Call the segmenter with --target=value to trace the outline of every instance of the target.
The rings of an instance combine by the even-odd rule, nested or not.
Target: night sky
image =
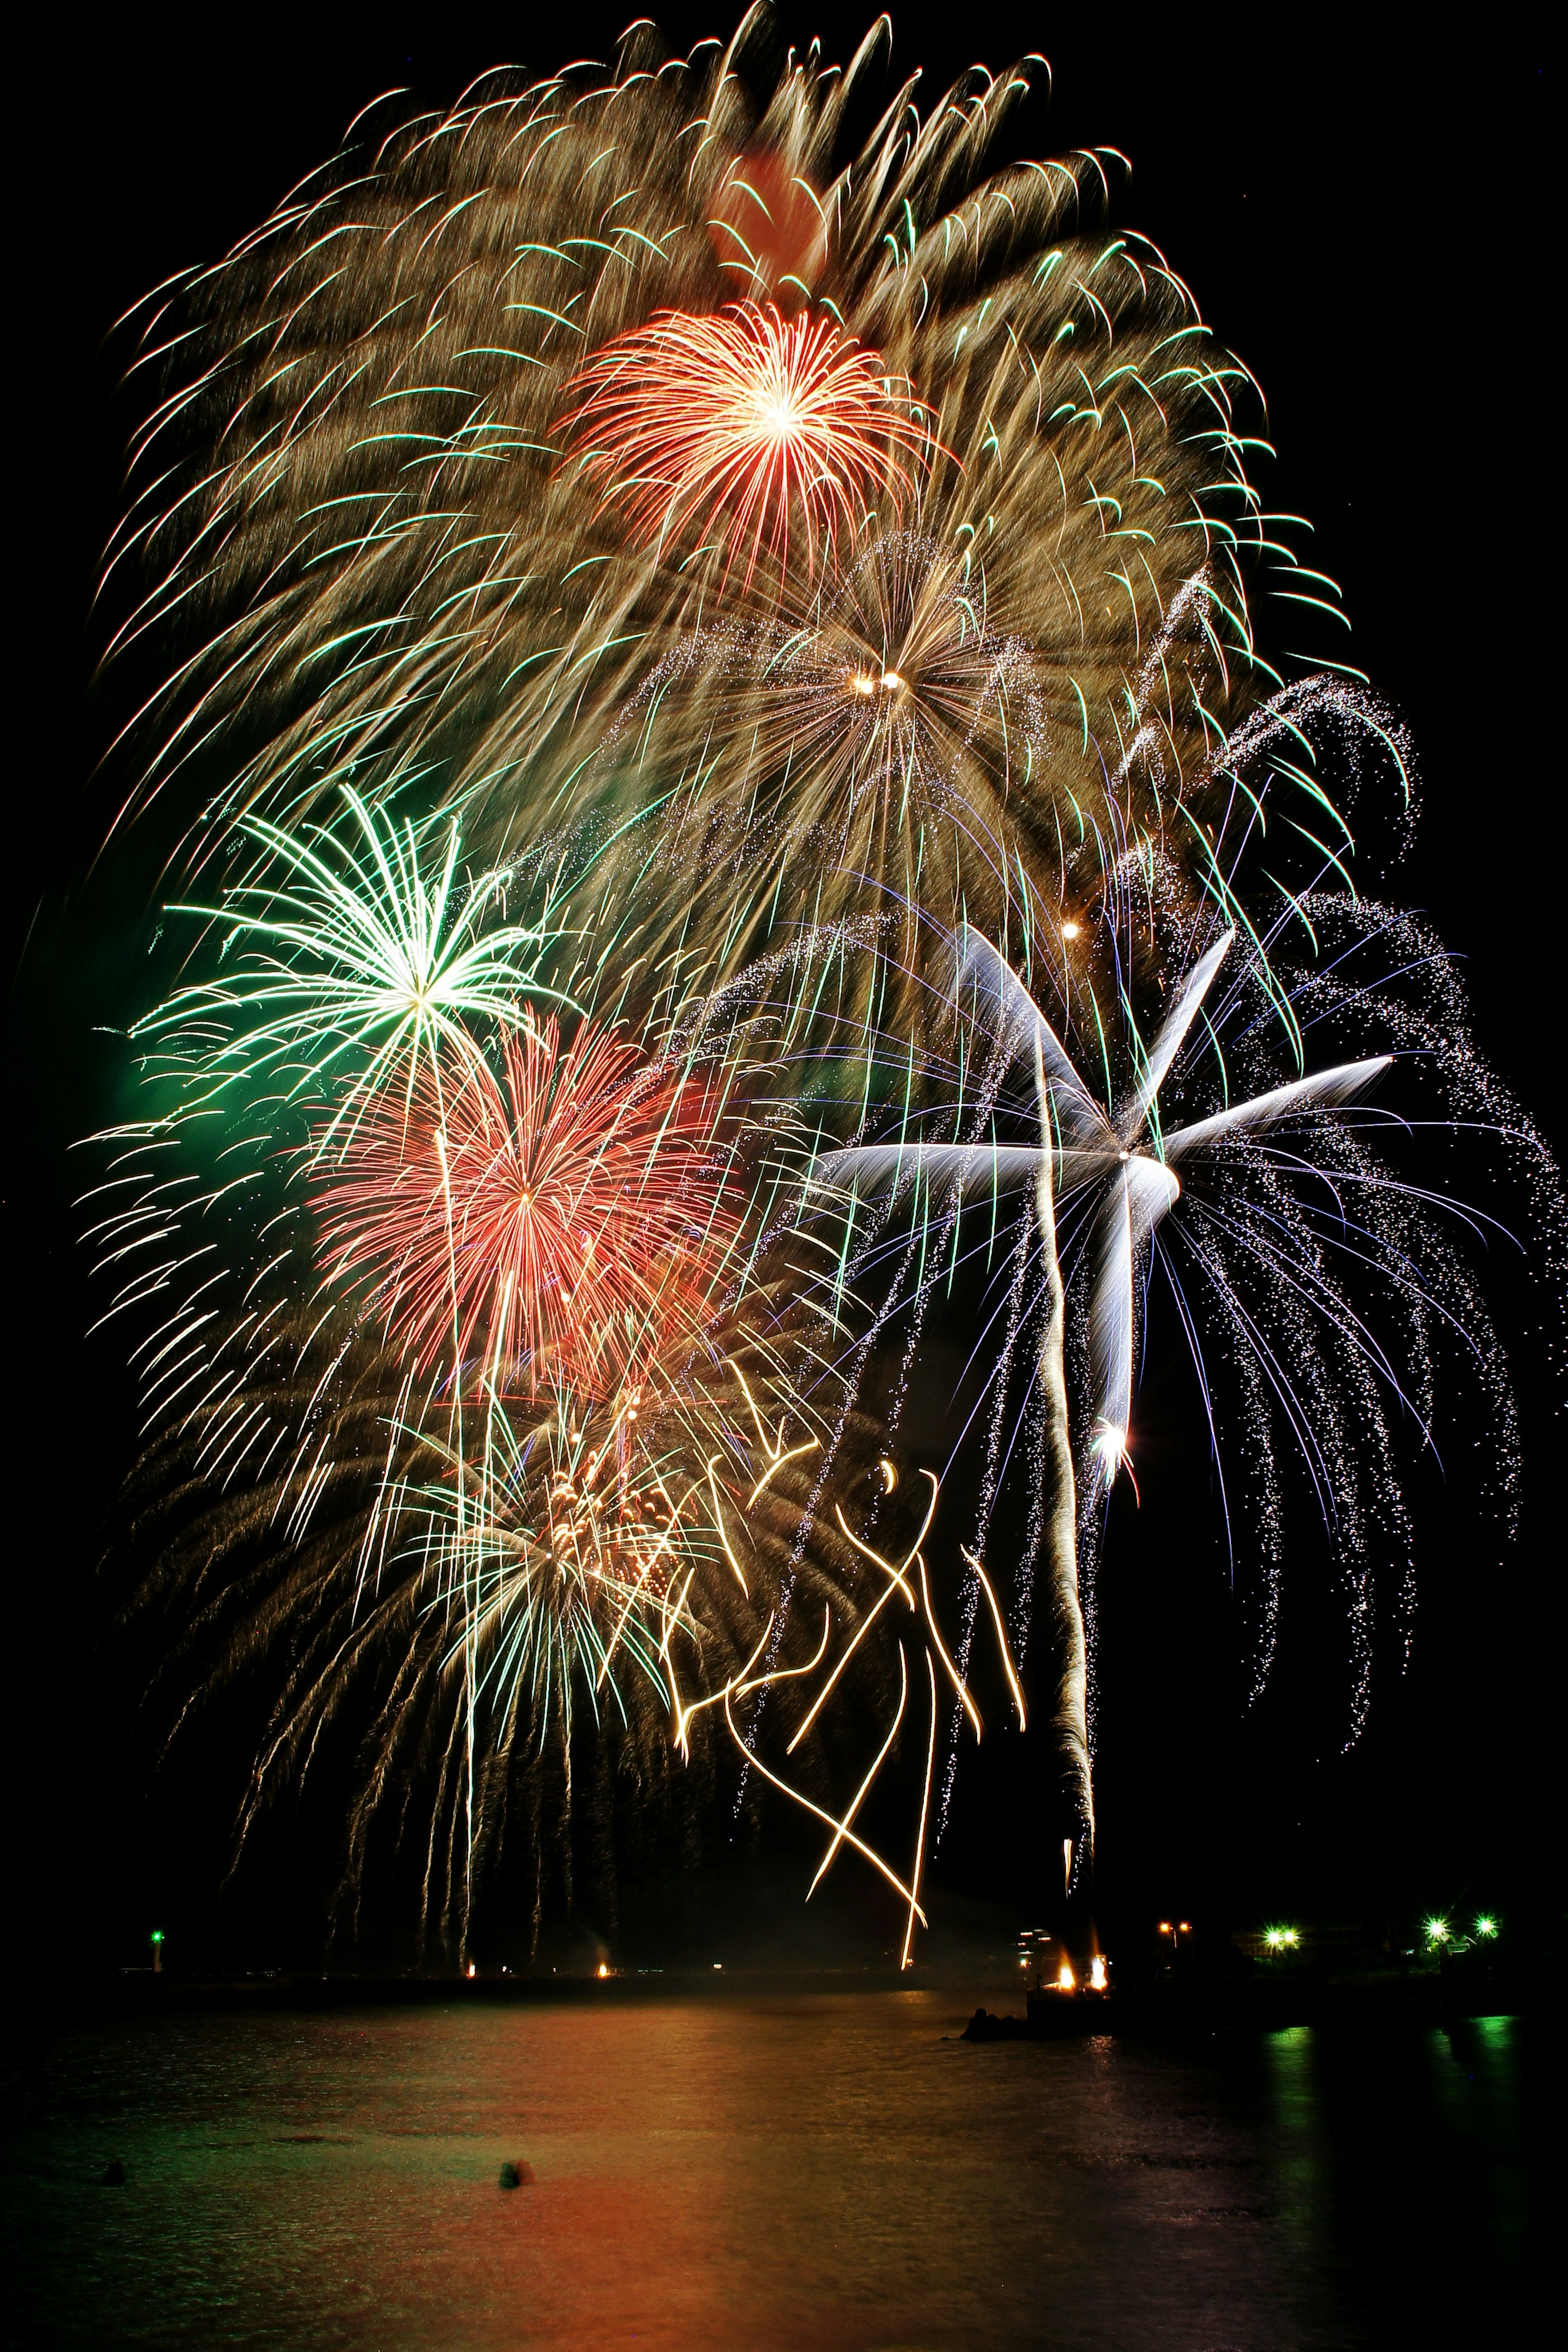
[[[1556,370],[1545,226],[1549,80],[1518,19],[1490,12],[1485,53],[1364,38],[1365,12],[1299,12],[1300,40],[1261,35],[1231,12],[1073,15],[990,8],[896,19],[895,66],[924,66],[929,100],[976,55],[995,68],[1044,49],[1056,86],[1013,132],[1021,153],[1106,142],[1132,159],[1111,216],[1152,236],[1265,389],[1279,463],[1258,468],[1267,503],[1313,519],[1316,562],[1343,583],[1356,660],[1415,733],[1423,790],[1418,838],[1389,892],[1430,912],[1468,973],[1479,1045],[1563,1150],[1551,1039],[1561,1018],[1562,750],[1554,717]],[[89,690],[104,624],[88,610],[96,556],[116,516],[121,448],[139,411],[103,331],[146,288],[186,262],[216,256],[320,159],[366,100],[396,83],[437,105],[506,57],[541,68],[608,52],[621,13],[465,11],[463,30],[320,35],[311,13],[177,37],[138,20],[37,68],[31,165],[12,213],[27,276],[13,299],[12,550],[23,645],[13,656],[10,908],[22,960],[9,1003],[13,1134],[5,1162],[11,1355],[9,1884],[53,1951],[75,1960],[134,1958],[156,1913],[198,1954],[242,1963],[310,1956],[313,1848],[219,1913],[222,1725],[196,1777],[148,1804],[133,1650],[111,1634],[112,1582],[98,1570],[134,1439],[132,1395],[115,1336],[83,1338],[96,1304],[70,1200],[86,1178],[69,1143],[115,1114],[117,1055],[91,1032],[138,1011],[161,842],[156,820],[89,873],[129,771],[100,757],[134,689],[127,677]],[[1103,1911],[1131,1926],[1171,1906],[1226,1929],[1280,1904],[1314,1916],[1400,1919],[1415,1906],[1481,1900],[1521,1916],[1542,1903],[1538,1824],[1554,1698],[1543,1614],[1562,1549],[1552,1491],[1561,1430],[1539,1335],[1552,1305],[1502,1245],[1488,1280],[1513,1358],[1528,1448],[1522,1540],[1507,1555],[1462,1460],[1412,1482],[1421,1590],[1413,1665],[1403,1682],[1382,1659],[1365,1738],[1342,1758],[1344,1640],[1310,1523],[1300,1510],[1278,1681],[1264,1707],[1244,1719],[1240,1633],[1210,1506],[1202,1426],[1176,1349],[1154,1361],[1143,1400],[1142,1512],[1118,1507],[1107,1580],[1100,1790]],[[999,1743],[973,1783],[939,1873],[958,1917],[986,1924],[1030,1902],[1028,1771]],[[765,1937],[799,1896],[798,1861],[783,1841],[708,1891],[714,1920]],[[867,18],[783,8],[785,36],[847,57]],[[729,24],[682,6],[660,19],[679,45]],[[1376,887],[1391,835],[1368,824],[1362,879]],[[849,1897],[833,1920],[851,1939],[865,1925]]]

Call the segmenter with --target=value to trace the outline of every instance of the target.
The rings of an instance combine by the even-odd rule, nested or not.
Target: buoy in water
[[[121,2186],[125,2185],[127,2176],[125,2167],[121,2159],[113,2159],[107,2165],[102,2176],[102,2185],[110,2186]]]
[[[499,2185],[504,2191],[533,2184],[534,2175],[531,2166],[521,2159],[516,2161],[503,2161],[500,2168]]]

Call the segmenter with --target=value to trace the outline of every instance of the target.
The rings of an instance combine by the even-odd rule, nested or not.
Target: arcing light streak
[[[963,1556],[978,1580],[990,1611],[1010,1694],[1017,1710],[1020,1730],[1026,1729],[1026,1717],[1024,1695],[1010,1653],[1001,1612],[994,1591],[979,1558],[963,1546]]]
[[[894,1559],[852,1531],[839,1505],[835,1517],[855,1556],[877,1570],[883,1581],[871,1607],[839,1613],[858,1620],[802,1714],[784,1752],[792,1756],[811,1730],[893,1598],[901,1598],[911,1616],[924,1621],[924,1653],[930,1693],[930,1732],[911,1863],[907,1884],[854,1828],[882,1773],[902,1723],[908,1697],[908,1661],[902,1633],[894,1638],[899,1664],[899,1694],[890,1721],[847,1808],[838,1815],[827,1811],[765,1763],[753,1738],[744,1739],[734,1719],[731,1701],[815,1673],[826,1656],[832,1610],[825,1619],[822,1644],[808,1664],[784,1672],[753,1673],[763,1644],[744,1668],[706,1704],[721,1703],[735,1742],[768,1783],[827,1826],[832,1832],[807,1892],[815,1891],[845,1843],[862,1855],[906,1901],[908,1913],[900,1967],[910,1966],[914,1928],[926,1923],[917,1897],[926,1857],[931,1783],[935,1759],[936,1663],[939,1658],[978,1740],[982,1728],[978,1711],[943,1639],[932,1603],[926,1564],[921,1549],[935,1516],[940,1487],[934,1473],[924,1472],[931,1487],[922,1518],[903,1555]],[[1023,1721],[1022,1693],[993,1594],[992,1615],[1005,1675]]]
[[[728,1727],[737,1748],[763,1779],[807,1812],[818,1819],[833,1831],[837,1842],[848,1844],[865,1859],[910,1906],[921,1927],[927,1924],[925,1914],[918,1908],[913,1889],[903,1883],[882,1857],[846,1823],[781,1779],[746,1742],[735,1722],[731,1704],[734,1693],[727,1687],[721,1695]]]
[[[934,1664],[928,1650],[926,1654],[929,1691],[929,1730],[924,1776],[906,1925],[900,1953],[900,1972],[908,1969],[911,1964],[914,1935],[917,1923],[924,1924],[918,1900],[926,1850],[931,1793],[935,1760],[937,1710]]]

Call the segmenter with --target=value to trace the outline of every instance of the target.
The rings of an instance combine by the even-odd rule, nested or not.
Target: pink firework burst
[[[481,1062],[443,1095],[437,1072],[422,1073],[410,1097],[401,1086],[381,1094],[318,1174],[311,1194],[325,1274],[353,1287],[426,1371],[449,1349],[500,1389],[564,1380],[593,1394],[641,1380],[648,1363],[703,1320],[739,1228],[738,1200],[718,1135],[720,1107],[701,1081],[655,1064],[609,1028],[587,1021],[563,1048],[555,1018],[502,1035],[500,1076]]]
[[[586,395],[564,424],[580,434],[581,460],[646,543],[679,536],[691,520],[724,545],[726,573],[744,551],[749,582],[763,547],[783,561],[794,515],[805,530],[808,570],[814,570],[819,546],[832,551],[841,524],[853,530],[868,502],[880,488],[898,502],[916,487],[902,457],[928,461],[932,443],[907,381],[883,373],[880,358],[826,320],[804,314],[786,321],[774,308],[744,302],[709,316],[667,311],[594,353],[570,388]]]

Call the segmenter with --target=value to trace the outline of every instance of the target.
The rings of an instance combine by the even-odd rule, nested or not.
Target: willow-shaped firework
[[[1121,847],[1159,829],[1173,799],[1205,823],[1224,811],[1214,747],[1276,683],[1254,654],[1247,575],[1273,563],[1313,596],[1246,482],[1234,404],[1250,384],[1205,330],[1186,289],[1151,247],[1101,227],[1108,182],[1100,155],[984,172],[988,154],[1029,88],[1029,69],[968,79],[920,124],[905,87],[851,140],[883,64],[879,28],[841,77],[812,58],[769,66],[765,16],[754,10],[726,52],[683,64],[645,26],[629,34],[615,73],[495,87],[448,116],[398,130],[279,213],[220,267],[166,296],[153,331],[173,378],[143,451],[150,488],[125,540],[163,567],[134,625],[146,631],[174,605],[210,614],[211,637],[172,681],[149,789],[200,741],[234,744],[231,772],[193,838],[216,848],[220,819],[255,800],[298,809],[344,777],[439,776],[479,808],[485,845],[623,839],[612,866],[684,931],[700,868],[636,822],[681,780],[719,827],[701,929],[710,953],[754,954],[774,894],[827,913],[860,903],[863,869],[798,858],[798,835],[749,821],[756,777],[721,752],[749,733],[741,711],[714,737],[705,699],[668,696],[624,763],[597,758],[646,683],[717,621],[773,630],[823,558],[844,569],[890,530],[911,530],[901,604],[961,610],[1030,677],[1026,737],[1004,763],[1016,788],[963,813],[964,777],[941,753],[888,779],[866,875],[995,929],[1013,892],[1012,836],[1087,902]],[[831,795],[845,756],[815,700],[808,733],[783,744],[794,792]],[[774,272],[791,207],[817,226]]]

